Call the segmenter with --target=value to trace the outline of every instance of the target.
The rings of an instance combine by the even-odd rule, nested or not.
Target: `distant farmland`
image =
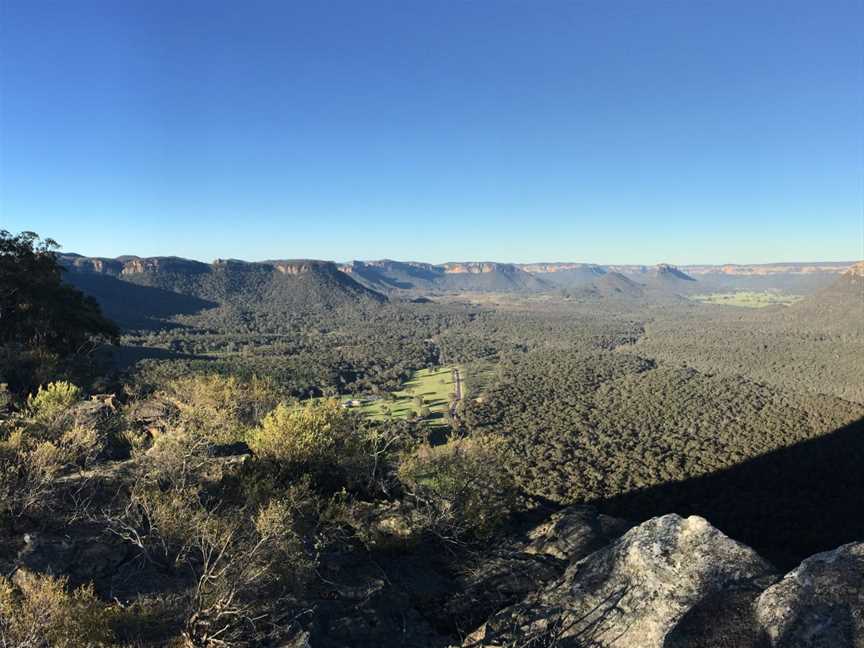
[[[772,291],[764,291],[762,292],[734,292],[705,294],[692,296],[691,299],[704,303],[722,305],[752,308],[758,308],[775,305],[782,305],[786,306],[798,301],[803,297]]]

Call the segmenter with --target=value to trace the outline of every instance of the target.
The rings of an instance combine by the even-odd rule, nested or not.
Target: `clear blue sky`
[[[852,1],[404,0],[321,1],[1,0],[0,13],[0,228],[30,229],[60,240],[65,250],[94,255],[178,255],[207,260],[217,257],[371,259],[653,262],[750,262],[784,260],[849,260],[864,257],[864,2]]]

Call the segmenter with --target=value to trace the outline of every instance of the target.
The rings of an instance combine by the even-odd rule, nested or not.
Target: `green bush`
[[[258,424],[265,413],[269,412],[276,404],[275,390],[270,380],[254,377],[247,381],[242,381],[233,376],[215,374],[200,374],[177,378],[169,382],[162,394],[176,406],[179,412],[181,424],[191,432],[214,443],[228,443],[243,439],[251,428]]]
[[[342,408],[336,400],[322,400],[297,407],[281,404],[263,419],[261,425],[248,436],[249,445],[256,455],[265,460],[284,464],[301,472],[307,472],[333,486],[346,485],[359,485],[369,480],[373,468],[374,458],[370,435],[358,423],[357,418]]]
[[[45,427],[47,432],[56,432],[68,418],[71,409],[81,398],[81,390],[75,385],[65,381],[57,381],[39,387],[37,392],[27,397],[26,417],[35,424]]]

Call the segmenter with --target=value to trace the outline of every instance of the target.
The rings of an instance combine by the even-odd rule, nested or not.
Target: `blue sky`
[[[0,5],[0,228],[33,230],[61,241],[65,250],[94,255],[179,255],[208,261],[216,257],[283,258],[555,261],[674,263],[860,259],[864,251],[864,2],[798,1],[392,0],[289,2],[4,0]]]

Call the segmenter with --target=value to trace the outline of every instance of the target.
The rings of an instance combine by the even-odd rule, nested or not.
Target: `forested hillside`
[[[508,466],[526,491],[560,503],[619,502],[613,512],[636,519],[674,510],[699,511],[735,537],[744,538],[768,557],[784,559],[809,549],[817,549],[825,527],[814,536],[802,528],[794,540],[755,521],[752,509],[735,503],[752,497],[762,484],[752,475],[723,494],[683,489],[673,495],[658,494],[645,501],[626,502],[622,496],[716,474],[756,458],[805,442],[830,438],[832,433],[861,419],[863,407],[837,398],[771,388],[740,377],[727,377],[663,365],[626,353],[592,354],[542,351],[511,358],[503,367],[499,384],[479,403],[470,403],[465,411],[466,427],[473,433],[493,432],[504,437],[510,453]],[[802,479],[809,482],[813,475],[784,474],[789,494],[778,484],[773,492],[760,495],[781,505],[798,517],[818,515],[825,502],[794,501]],[[863,491],[864,483],[859,477],[851,491],[838,490],[834,497],[844,500],[846,513]],[[850,444],[842,465],[847,470],[864,456],[863,442]],[[833,526],[853,540],[864,528],[845,519]],[[833,451],[819,468],[820,480],[831,474],[831,465],[841,471]],[[811,460],[819,463],[819,447],[813,447]]]
[[[692,366],[702,371],[748,376],[755,380],[797,391],[830,394],[864,404],[864,378],[861,360],[864,356],[864,297],[859,271],[850,271],[835,280],[832,285],[789,307],[774,307],[762,310],[717,306],[708,306],[669,312],[658,311],[646,325],[646,333],[634,348],[638,354]]]

